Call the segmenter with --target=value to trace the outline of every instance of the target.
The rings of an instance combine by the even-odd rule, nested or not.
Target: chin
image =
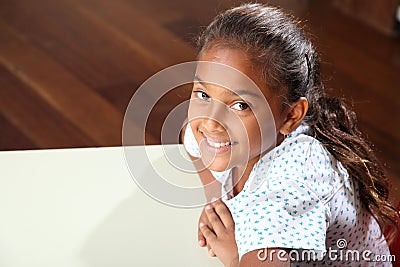
[[[227,170],[229,168],[224,168],[220,167],[222,168],[216,167],[217,168],[211,167],[207,168],[212,171],[218,172],[222,172]]]
[[[217,162],[215,161],[210,164],[205,162],[203,162],[207,167],[207,169],[217,172],[221,172],[231,168],[233,168],[227,164],[229,163],[223,162]]]

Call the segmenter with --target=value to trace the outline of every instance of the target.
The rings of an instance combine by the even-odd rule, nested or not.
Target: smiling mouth
[[[226,146],[232,145],[232,142],[215,142],[212,140],[208,138],[206,138],[207,143],[211,146],[217,148],[218,148]]]
[[[208,146],[216,149],[227,148],[231,147],[231,146],[236,144],[238,142],[230,141],[226,141],[216,140],[208,137],[202,133],[203,138],[206,142]]]

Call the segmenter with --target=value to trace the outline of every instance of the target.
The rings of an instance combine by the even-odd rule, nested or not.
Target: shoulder
[[[302,133],[295,136],[287,138],[280,146],[276,147],[274,154],[264,160],[270,161],[267,174],[265,179],[280,180],[285,179],[297,184],[302,185],[315,194],[318,198],[324,202],[331,197],[333,193],[348,182],[349,177],[347,171],[342,165],[326,148],[321,142],[311,136]]]
[[[240,257],[250,252],[258,249],[275,247],[286,248],[307,249],[321,251],[325,251],[325,241],[327,226],[327,208],[319,201],[317,196],[304,183],[288,178],[275,178],[267,179],[257,188],[251,192],[249,188],[245,188],[241,193],[234,198],[228,201],[228,206],[235,221],[236,225],[236,238]]]

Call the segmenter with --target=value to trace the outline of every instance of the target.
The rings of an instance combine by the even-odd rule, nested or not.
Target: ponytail
[[[344,101],[338,97],[330,97],[325,95],[324,91],[324,87],[320,77],[320,68],[318,54],[309,42],[307,59],[308,73],[310,73],[309,81],[303,93],[309,101],[309,109],[304,120],[311,127],[311,131],[309,134],[321,142],[324,146],[346,169],[350,177],[358,182],[360,198],[366,209],[370,211],[377,221],[388,242],[391,243],[399,233],[399,213],[395,207],[389,202],[389,191],[390,183],[384,172],[383,166],[374,153],[372,146],[364,134],[358,129],[356,113],[347,107]]]
[[[358,182],[361,201],[372,214],[375,218],[380,226],[383,233],[387,233],[386,238],[389,244],[392,242],[398,233],[399,212],[394,208],[388,200],[389,194],[389,182],[385,174],[381,164],[375,155],[368,141],[358,129],[356,115],[353,111],[349,110],[341,99],[337,97],[331,97],[321,96],[314,105],[317,116],[315,123],[311,125],[314,137],[322,143],[326,148],[347,170],[350,176]],[[390,233],[387,229],[391,229]]]

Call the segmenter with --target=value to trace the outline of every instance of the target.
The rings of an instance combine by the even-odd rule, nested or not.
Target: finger
[[[216,255],[209,245],[207,245],[207,248],[209,252],[209,255],[212,257],[216,257]]]
[[[199,225],[198,226],[198,242],[201,247],[203,247],[207,245],[207,241],[206,240],[200,229],[200,225]],[[209,224],[209,222],[206,214],[204,208],[203,209],[200,216],[199,220],[199,224],[202,222],[202,223]],[[212,231],[212,226],[211,229]]]
[[[209,256],[214,257],[216,257],[216,255],[212,249],[209,249]]]
[[[225,226],[223,224],[221,220],[215,211],[212,205],[207,205],[205,209],[205,210],[209,223],[214,231],[217,235],[223,231],[225,230]]]
[[[216,239],[216,235],[215,234],[206,224],[202,223],[200,223],[200,229],[205,238],[211,243]]]
[[[216,213],[222,222],[224,226],[226,229],[230,229],[234,228],[234,224],[235,225],[231,214],[228,208],[223,201],[219,200],[213,203],[213,206]]]
[[[198,228],[198,242],[201,247],[207,246],[206,245],[207,243],[205,238],[201,231],[200,226]]]

